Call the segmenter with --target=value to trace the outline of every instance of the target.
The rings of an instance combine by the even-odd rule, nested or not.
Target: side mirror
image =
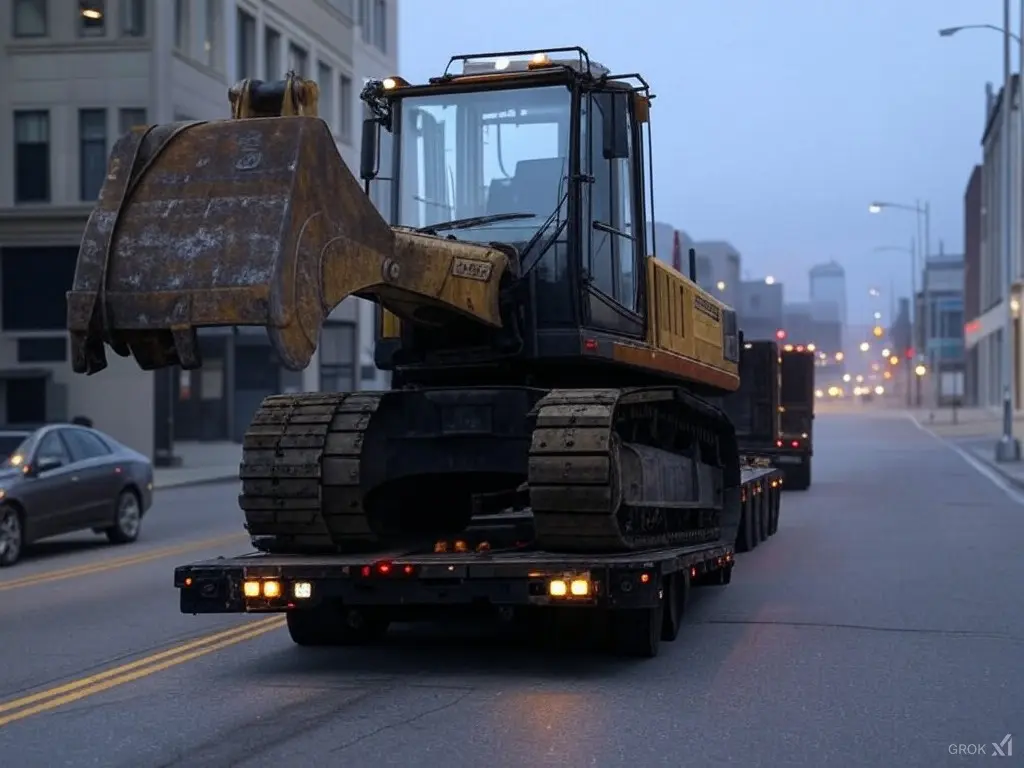
[[[378,173],[377,162],[380,126],[378,121],[372,118],[368,118],[363,120],[362,127],[360,169],[361,180],[368,181],[375,179]]]
[[[599,95],[602,114],[603,148],[603,158],[607,160],[630,158],[628,111],[628,92],[605,92]]]
[[[35,474],[59,468],[64,464],[59,458],[51,456],[43,456],[36,461],[34,466]]]

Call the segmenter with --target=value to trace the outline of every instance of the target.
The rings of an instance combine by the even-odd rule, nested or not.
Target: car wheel
[[[123,490],[117,500],[114,524],[104,532],[112,544],[122,544],[134,542],[138,538],[141,527],[142,510],[138,495],[133,490]]]
[[[13,565],[20,559],[23,548],[23,529],[21,517],[15,509],[9,506],[0,506],[0,567],[5,567]]]

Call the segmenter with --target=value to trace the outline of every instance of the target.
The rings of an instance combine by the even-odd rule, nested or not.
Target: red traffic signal
[[[914,358],[914,350],[912,347],[908,347],[905,351],[905,355],[906,359],[910,360]]]
[[[776,333],[776,338],[779,340],[783,340],[785,339],[787,334],[785,330],[779,329]]]

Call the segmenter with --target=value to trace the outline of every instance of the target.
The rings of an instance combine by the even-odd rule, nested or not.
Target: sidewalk
[[[158,490],[231,480],[237,480],[241,458],[241,445],[237,443],[226,442],[177,442],[174,447],[174,452],[181,460],[181,466],[170,468],[154,468],[154,488]]]
[[[952,423],[952,413],[948,410],[931,412],[926,409],[905,411],[922,426],[962,450],[1018,488],[1024,490],[1024,461],[1001,463],[995,460],[996,444],[1002,431],[1002,417],[1000,411],[985,409],[963,409],[958,412],[956,425]],[[1024,432],[1024,415],[1014,418],[1014,434],[1020,439]]]

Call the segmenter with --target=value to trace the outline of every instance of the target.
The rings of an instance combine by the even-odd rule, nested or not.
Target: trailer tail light
[[[792,441],[791,442],[791,447],[796,448],[798,448],[800,444],[799,440],[794,440]]]
[[[260,596],[261,592],[261,585],[259,581],[250,580],[243,583],[243,595],[248,598],[256,598]]]
[[[776,446],[781,448],[783,445],[783,441],[781,440],[777,440],[776,442]]]
[[[283,593],[283,586],[281,582],[275,579],[266,579],[262,580],[254,579],[248,579],[243,584],[243,595],[247,598],[253,599],[258,598],[275,599],[281,597]]]
[[[554,598],[585,598],[590,596],[595,590],[588,572],[579,574],[566,574],[562,577],[551,579],[548,584],[548,595]]]
[[[382,576],[386,577],[402,575],[412,575],[415,571],[415,567],[410,564],[396,564],[390,561],[380,561],[371,565],[364,565],[360,570],[361,576],[365,578],[369,578],[373,576]]]
[[[292,592],[294,598],[302,600],[309,599],[312,597],[312,583],[305,581],[294,582]]]

